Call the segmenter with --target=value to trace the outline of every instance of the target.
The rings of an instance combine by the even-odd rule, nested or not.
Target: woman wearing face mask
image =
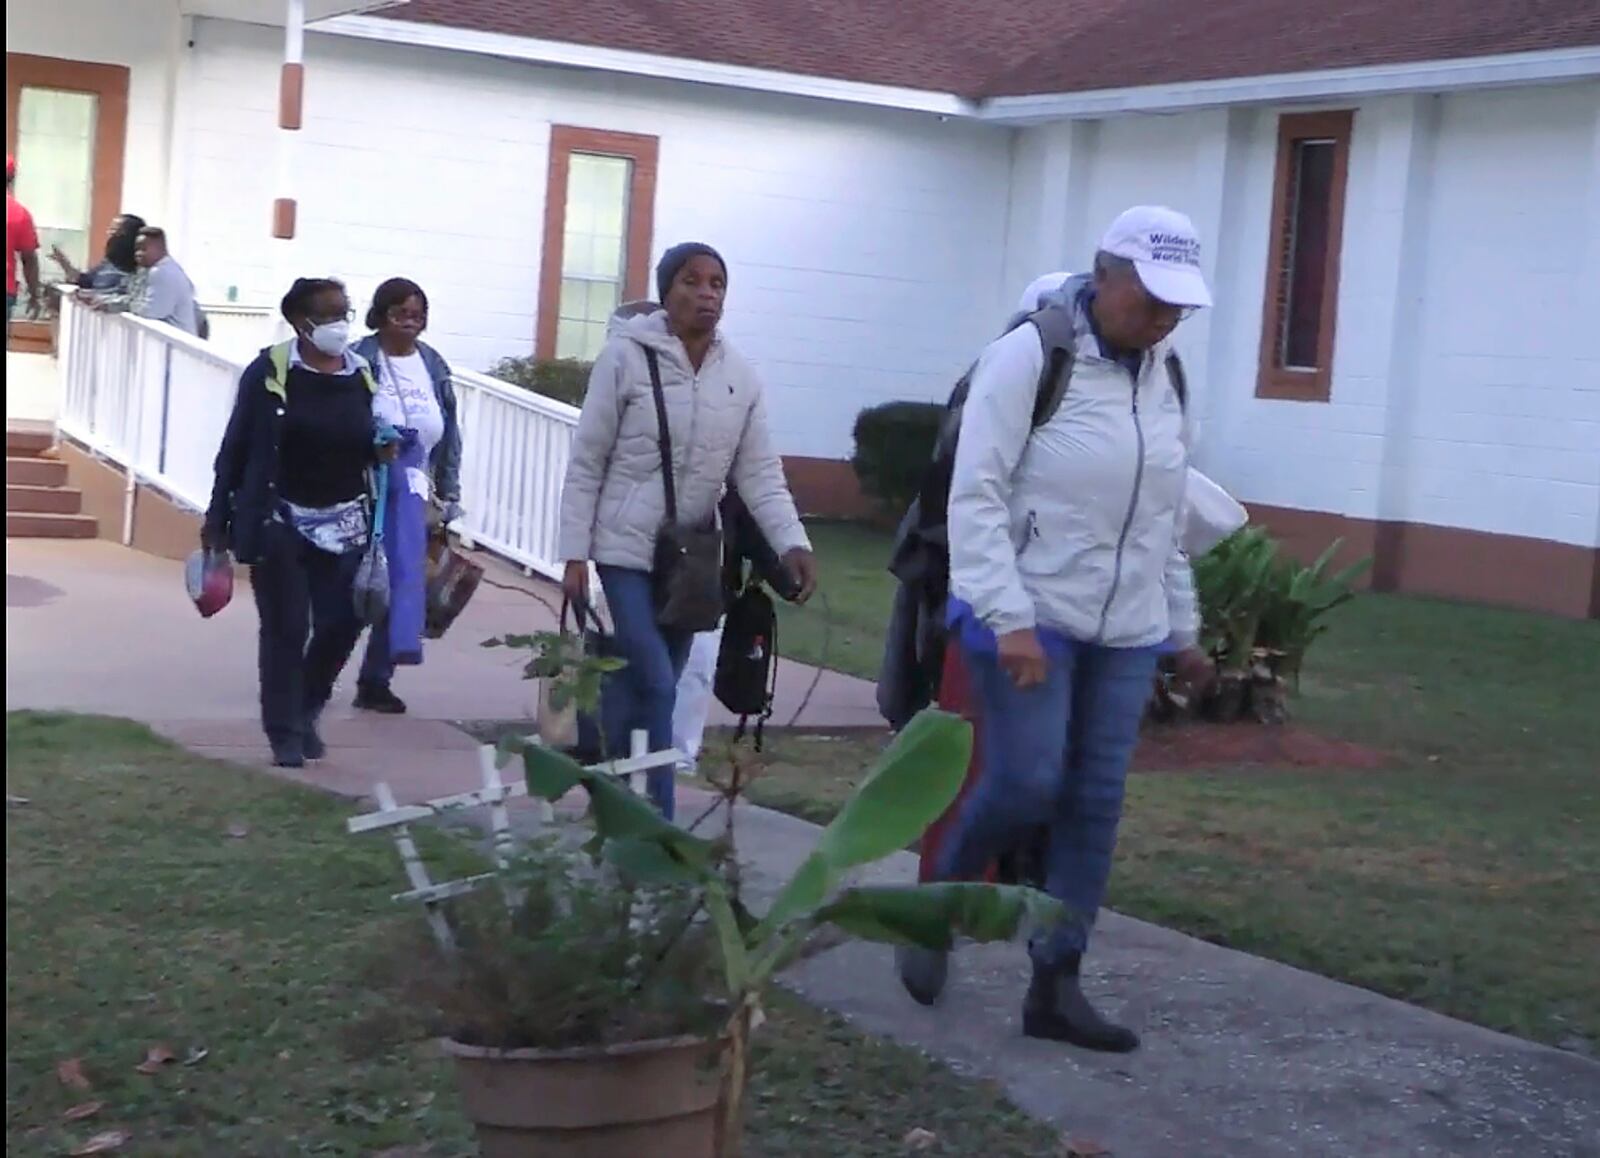
[[[405,278],[392,278],[377,287],[365,322],[374,332],[356,344],[354,351],[370,364],[379,387],[373,409],[378,420],[397,429],[402,434],[397,469],[390,472],[390,509],[402,520],[413,495],[433,503],[443,524],[460,519],[460,466],[462,447],[450,367],[432,347],[419,339],[428,323],[428,298],[419,285]],[[356,708],[386,714],[404,714],[407,705],[390,688],[397,663],[420,663],[420,606],[372,628],[362,666],[355,703]],[[409,584],[412,599],[421,599],[427,547],[425,528],[396,527],[385,538],[398,603],[405,603],[398,587]]]
[[[82,271],[77,269],[59,245],[52,247],[52,258],[62,270],[65,280],[82,290],[101,295],[116,295],[124,292],[132,275],[136,272],[135,245],[138,233],[146,224],[143,218],[130,214],[115,217],[108,229],[103,258],[90,269]]]
[[[628,666],[616,673],[604,723],[608,751],[626,754],[631,730],[646,729],[651,751],[670,748],[676,687],[690,648],[693,633],[661,628],[656,621],[652,572],[657,535],[667,514],[656,403],[646,350],[657,360],[668,425],[679,523],[701,525],[712,520],[726,483],[736,486],[764,536],[796,577],[796,601],[805,601],[816,585],[816,566],[768,430],[761,385],[750,366],[718,332],[727,285],[726,264],[711,246],[688,242],[668,250],[657,267],[657,288],[664,308],[642,315],[613,319],[606,344],[595,362],[574,440],[562,497],[560,541],[566,564],[563,586],[568,599],[581,604],[588,596],[588,562],[595,561],[613,623],[615,641]],[[648,776],[650,798],[669,819],[674,811],[673,770],[657,769]]]
[[[233,411],[216,460],[214,489],[201,540],[208,549],[231,548],[237,560],[252,566],[252,585],[260,620],[259,651],[261,719],[276,765],[293,768],[324,756],[317,720],[363,629],[354,604],[353,581],[371,531],[370,470],[379,454],[392,458],[392,444],[379,453],[373,414],[375,382],[365,362],[348,349],[350,305],[343,284],[333,279],[298,279],[282,300],[281,311],[296,337],[262,352],[242,374]]]

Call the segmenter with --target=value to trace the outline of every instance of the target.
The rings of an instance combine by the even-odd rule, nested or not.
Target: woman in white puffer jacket
[[[593,368],[571,453],[561,501],[560,548],[566,564],[563,586],[568,598],[579,604],[588,597],[588,562],[595,562],[611,615],[616,643],[627,662],[606,698],[605,738],[610,752],[627,752],[627,737],[635,727],[647,730],[651,751],[670,748],[675,690],[693,634],[660,628],[655,619],[652,574],[656,537],[666,515],[658,421],[645,348],[656,352],[668,420],[679,523],[710,524],[726,484],[733,482],[765,537],[799,578],[802,601],[815,588],[815,563],[768,429],[761,384],[750,366],[718,332],[727,286],[726,265],[713,248],[695,242],[668,249],[656,271],[662,310],[617,321]],[[667,817],[673,816],[673,770],[661,768],[648,776],[651,799]]]

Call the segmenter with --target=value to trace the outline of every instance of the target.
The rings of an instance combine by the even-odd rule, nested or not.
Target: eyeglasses
[[[353,321],[354,311],[348,308],[344,312],[325,315],[308,315],[307,320],[314,326],[332,324],[340,321],[349,322]]]

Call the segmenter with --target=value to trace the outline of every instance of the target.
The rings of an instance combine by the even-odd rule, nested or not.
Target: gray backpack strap
[[[1187,383],[1186,374],[1176,350],[1171,350],[1167,355],[1165,362],[1166,369],[1172,386],[1179,400],[1181,409],[1187,411]]]
[[[1028,317],[1039,331],[1046,361],[1038,386],[1031,426],[1036,429],[1048,422],[1055,414],[1067,390],[1075,359],[1077,336],[1075,307],[1069,302],[1060,302],[1045,307]]]

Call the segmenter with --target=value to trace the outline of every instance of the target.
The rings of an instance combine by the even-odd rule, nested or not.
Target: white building
[[[1516,0],[1450,5],[1330,0],[1312,17],[1297,0],[1115,0],[1095,6],[1006,0],[971,7],[930,0],[712,0],[689,7],[567,0],[20,0],[7,6],[8,149],[19,157],[18,194],[79,257],[119,209],[163,225],[207,303],[270,306],[294,273],[335,273],[361,294],[395,273],[418,279],[433,298],[432,341],[462,369],[482,370],[507,354],[585,355],[616,300],[646,294],[656,254],[676,240],[710,240],[730,260],[729,334],[760,365],[791,476],[813,510],[837,510],[854,502],[850,431],[859,408],[894,398],[940,398],[1036,273],[1087,264],[1099,229],[1129,203],[1158,201],[1187,210],[1203,233],[1217,308],[1186,323],[1181,339],[1204,432],[1199,462],[1295,544],[1312,550],[1339,536],[1377,556],[1377,584],[1600,616],[1600,355],[1589,330],[1600,313],[1600,3],[1550,0],[1532,17]],[[305,10],[303,106],[291,33]]]

